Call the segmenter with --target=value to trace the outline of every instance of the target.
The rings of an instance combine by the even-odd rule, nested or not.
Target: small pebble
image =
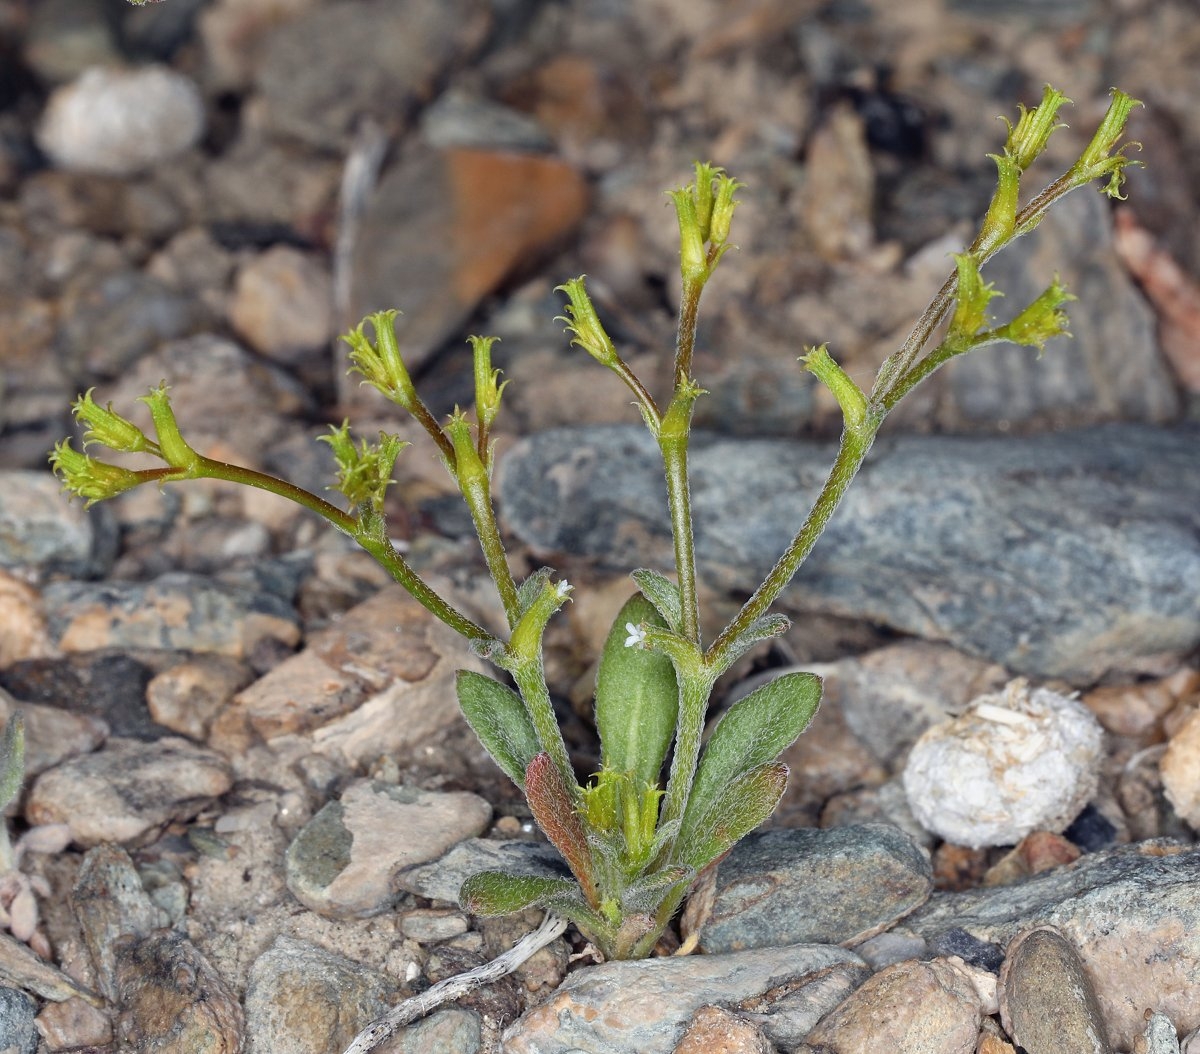
[[[166,67],[150,66],[132,70],[93,68],[52,93],[37,132],[38,144],[60,168],[128,177],[193,147],[204,131],[204,104],[196,83]]]
[[[195,740],[204,740],[213,718],[235,693],[253,680],[253,672],[244,662],[229,656],[214,654],[199,654],[156,675],[146,687],[146,701],[151,715],[156,723]]]
[[[1021,934],[1009,944],[1000,977],[1000,1011],[1003,1024],[1016,1043],[1029,1054],[1112,1054],[1099,1004],[1090,980],[1074,948],[1057,929],[1045,925]]]
[[[1180,1054],[1180,1042],[1174,1026],[1167,1016],[1158,1011],[1148,1012],[1145,1032],[1134,1043],[1133,1054]]]
[[[77,997],[61,1002],[48,1002],[37,1018],[37,1027],[50,1051],[67,1051],[91,1047],[107,1047],[113,1040],[112,1023],[108,1014]]]
[[[919,1051],[923,1054],[974,1054],[981,1021],[989,1011],[989,994],[994,1002],[994,992],[980,991],[979,974],[957,959],[938,958],[928,962],[906,961],[882,969],[854,992],[810,1033],[806,1041],[816,1046],[825,1045],[841,1054],[872,1054],[879,1051]]]
[[[331,277],[326,267],[315,257],[288,246],[277,246],[250,260],[238,272],[229,309],[229,320],[234,329],[251,347],[277,362],[293,363],[328,343],[333,331],[333,293]]]
[[[674,1049],[673,1054],[775,1054],[775,1048],[759,1028],[745,1019],[721,1007],[706,1005],[696,1010],[681,1039]]]
[[[1015,680],[1000,694],[980,696],[958,717],[928,730],[914,745],[904,769],[903,784],[912,810],[920,824],[948,841],[973,848],[1015,844],[1034,830],[1061,832],[1075,818],[1096,790],[1103,753],[1103,731],[1091,713],[1078,701],[1045,689],[1031,689],[1025,680]]]

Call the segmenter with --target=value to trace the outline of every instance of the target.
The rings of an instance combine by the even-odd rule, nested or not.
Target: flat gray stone
[[[828,829],[780,829],[752,834],[737,845],[719,867],[713,911],[701,934],[701,947],[710,954],[801,943],[841,943],[903,916],[925,901],[933,887],[929,859],[907,834],[888,824],[865,824]]]
[[[528,1011],[504,1033],[504,1054],[569,1054],[574,1051],[602,1051],[606,1054],[670,1054],[696,1010],[707,1003],[727,1005],[756,997],[813,973],[846,964],[863,965],[855,954],[840,948],[821,945],[791,945],[730,954],[675,957],[609,963],[573,972],[549,999]]]
[[[460,840],[481,834],[491,818],[491,807],[479,796],[465,792],[436,792],[364,779],[348,787],[339,800],[326,804],[300,832],[289,846],[285,859],[288,887],[304,905],[322,914],[347,918],[366,918],[392,908],[398,895],[393,878],[400,869],[435,859]]]
[[[1151,840],[1083,856],[1073,864],[1037,875],[1015,885],[983,888],[961,893],[934,893],[928,903],[898,924],[894,933],[918,935],[934,946],[950,930],[959,927],[975,939],[1004,946],[1018,933],[1037,925],[1053,925],[1078,952],[1094,988],[1114,1049],[1129,1049],[1145,1027],[1144,1010],[1152,1007],[1167,1015],[1182,1036],[1200,1026],[1200,861],[1200,849]]]
[[[885,433],[808,562],[783,597],[783,608],[871,620],[992,660],[1020,673],[1092,683],[1106,673],[1177,660],[1200,642],[1200,465],[1195,428],[1114,425],[1031,437],[895,436]],[[496,489],[509,528],[541,554],[572,553],[614,568],[669,566],[672,558],[662,471],[655,443],[640,426],[552,430],[520,441],[502,461]],[[757,587],[805,516],[835,452],[830,444],[775,440],[728,440],[697,434],[691,458],[693,507],[701,574],[710,584],[744,594]]]

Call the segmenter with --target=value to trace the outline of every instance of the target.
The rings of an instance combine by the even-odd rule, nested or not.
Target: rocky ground
[[[550,679],[581,774],[598,760],[587,714],[597,651],[638,567],[670,557],[657,468],[624,389],[563,337],[557,283],[585,271],[606,321],[636,372],[662,382],[673,337],[676,235],[662,194],[708,157],[745,183],[730,253],[705,296],[695,371],[710,393],[698,405],[693,497],[711,632],[787,543],[831,455],[838,410],[794,359],[819,340],[863,383],[905,335],[987,203],[1005,115],[1052,83],[1076,101],[1041,172],[1074,158],[1115,84],[1146,102],[1130,131],[1144,146],[1123,204],[1080,191],[987,272],[1015,309],[1059,273],[1073,292],[1071,337],[1032,351],[990,348],[941,372],[892,417],[853,493],[784,602],[794,628],[733,670],[719,703],[792,666],[818,671],[827,685],[818,719],[786,756],[793,778],[778,815],[723,863],[698,955],[599,965],[570,931],[509,976],[408,1027],[380,1051],[694,1052],[1191,1052],[1200,1051],[1200,465],[1195,457],[1200,386],[1200,19],[1189,0],[911,0],[644,0],[171,0],[137,9],[109,0],[0,0],[0,710],[26,714],[27,789],[8,813],[20,865],[0,880],[0,1050],[335,1054],[387,1006],[508,949],[539,918],[472,919],[455,902],[460,881],[482,867],[557,868],[523,803],[457,715],[452,676],[482,663],[345,540],[272,495],[208,482],[136,491],[88,510],[67,501],[44,463],[81,389],[125,412],[165,377],[186,435],[204,453],[274,472],[320,493],[333,465],[314,435],[349,414],[364,436],[383,426],[418,442],[400,458],[388,516],[411,561],[481,622],[502,621],[452,484],[415,429],[345,378],[337,336],[369,309],[400,306],[404,355],[438,413],[473,398],[465,335],[492,332],[506,378],[496,494],[515,565],[555,564],[578,588],[547,640]],[[1014,797],[999,776],[1027,764],[1032,775]]]

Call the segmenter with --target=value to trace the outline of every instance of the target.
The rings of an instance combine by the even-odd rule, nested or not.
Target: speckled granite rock
[[[1200,475],[1195,429],[1114,426],[1024,438],[884,435],[797,580],[783,596],[783,607],[874,620],[927,639],[937,639],[1030,675],[1091,682],[1111,670],[1135,670],[1186,654],[1200,642],[1200,545],[1198,538]],[[502,461],[497,488],[503,515],[512,530],[540,553],[570,552],[621,568],[670,565],[671,551],[661,466],[654,442],[640,426],[554,430],[520,441]],[[765,440],[737,441],[697,435],[690,460],[692,500],[701,573],[716,586],[746,592],[756,587],[800,524],[834,454],[829,445]]]
[[[0,568],[21,569],[40,575],[61,574],[89,577],[103,574],[111,564],[116,552],[117,538],[112,510],[102,505],[85,510],[82,500],[68,501],[58,481],[47,472],[9,470],[0,472]]]

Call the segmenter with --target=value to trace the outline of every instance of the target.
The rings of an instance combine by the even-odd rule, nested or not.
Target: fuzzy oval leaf
[[[676,855],[682,863],[697,872],[729,850],[736,843],[770,817],[786,790],[788,767],[775,761],[750,770],[724,786],[715,797],[707,811],[691,829],[686,828]]]
[[[18,710],[12,712],[6,725],[0,747],[0,809],[4,808],[18,796],[23,782],[25,766],[25,726],[23,713]]]
[[[809,672],[784,674],[764,685],[733,705],[723,716],[710,736],[701,759],[685,813],[679,843],[686,844],[694,835],[694,827],[710,810],[715,800],[730,783],[746,772],[776,759],[805,729],[817,711],[822,691],[821,680]]]
[[[548,902],[572,897],[579,898],[579,888],[572,880],[535,876],[518,876],[496,871],[484,871],[471,876],[462,883],[459,894],[460,905],[471,914],[481,917],[497,916],[515,913],[530,907],[546,906]]]
[[[621,608],[606,641],[598,670],[595,710],[602,748],[602,764],[615,772],[629,772],[645,784],[657,783],[662,765],[675,731],[678,706],[678,691],[674,670],[669,659],[659,653],[636,647],[626,647],[627,624],[646,623],[667,629],[665,620],[645,597],[637,593]]]
[[[523,789],[526,769],[540,749],[532,722],[519,696],[511,689],[497,681],[472,671],[460,670],[456,676],[456,689],[460,707],[467,721],[485,748],[509,778]]]

